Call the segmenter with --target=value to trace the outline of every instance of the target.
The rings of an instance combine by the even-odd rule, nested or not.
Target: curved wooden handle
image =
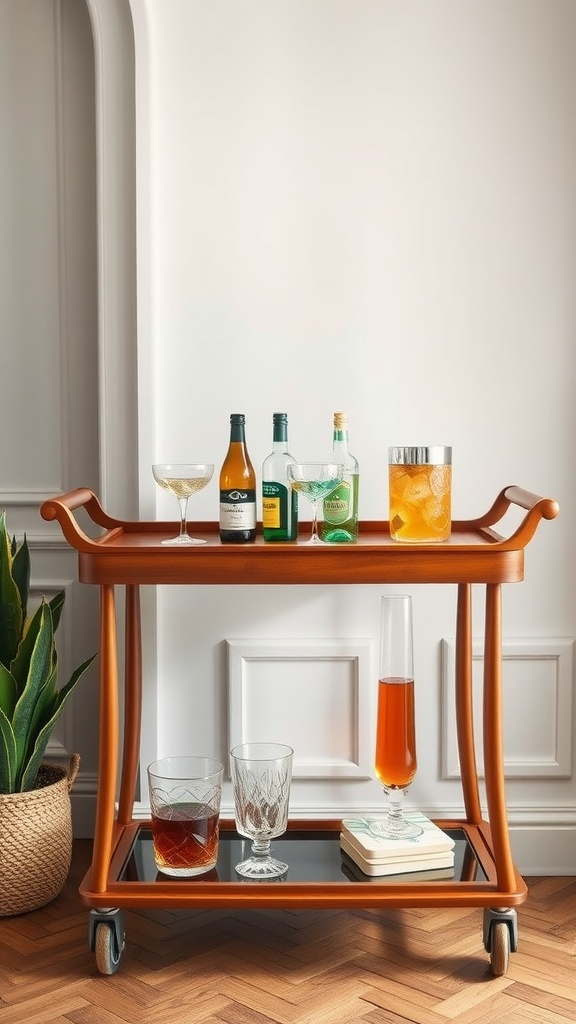
[[[92,491],[85,487],[79,487],[69,492],[47,500],[43,502],[40,508],[40,515],[47,521],[57,520],[67,541],[76,549],[80,551],[94,551],[97,542],[91,539],[79,526],[73,514],[78,508],[84,508],[89,516],[93,523],[108,530],[116,528],[122,525],[120,521],[109,516],[104,510],[98,499]]]
[[[509,504],[515,504],[529,511],[538,507],[540,517],[549,520],[553,519],[559,514],[559,505],[555,500],[541,497],[518,486],[513,485],[506,488],[503,493],[505,498]]]
[[[57,518],[56,504],[60,504],[64,505],[72,511],[78,508],[89,504],[95,497],[92,491],[84,487],[79,487],[54,499],[50,499],[44,502],[41,510],[43,518],[47,520]]]

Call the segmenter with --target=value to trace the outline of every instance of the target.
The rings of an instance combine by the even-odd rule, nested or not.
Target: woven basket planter
[[[63,887],[70,869],[72,850],[72,827],[70,793],[80,764],[79,754],[71,757],[68,771],[60,766],[44,764],[39,769],[36,789],[22,793],[0,794],[0,917],[31,911],[47,904],[59,894]]]

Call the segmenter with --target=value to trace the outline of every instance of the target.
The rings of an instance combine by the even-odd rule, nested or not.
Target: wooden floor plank
[[[71,876],[61,895],[48,906],[30,914],[0,919],[0,1024],[450,1024],[564,1024],[576,1022],[576,876],[528,879],[529,900],[519,911],[519,950],[511,956],[507,977],[494,979],[482,943],[482,909],[309,911],[185,911],[141,908],[126,912],[126,946],[117,975],[102,977],[88,948],[88,912],[80,903],[77,887],[89,861],[90,843],[75,843]]]
[[[573,997],[568,999],[558,996],[551,996],[549,992],[542,991],[535,985],[518,982],[513,982],[507,991],[509,996],[525,1006],[540,1006],[564,1015],[576,1022],[576,982],[574,989]]]
[[[60,1016],[65,1016],[72,1010],[86,1006],[86,1000],[80,995],[75,993],[69,994],[65,993],[54,993],[48,1003],[44,996],[27,1000],[25,1006],[21,1003],[11,1006],[3,1006],[0,1010],[0,1019],[3,1024],[38,1024],[44,1024]]]

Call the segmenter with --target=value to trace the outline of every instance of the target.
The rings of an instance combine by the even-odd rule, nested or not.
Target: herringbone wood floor
[[[89,861],[90,843],[76,842],[70,881],[59,898],[46,908],[20,917],[0,919],[0,1023],[5,1024],[262,1024],[345,1024],[351,1020],[371,1024],[490,1024],[499,1023],[573,1024],[576,1020],[576,877],[531,878],[529,902],[519,910],[519,946],[505,978],[493,978],[482,944],[482,912],[461,910],[274,912],[132,912],[126,914],[127,943],[117,975],[101,976],[87,947],[87,910],[81,906],[76,889]]]

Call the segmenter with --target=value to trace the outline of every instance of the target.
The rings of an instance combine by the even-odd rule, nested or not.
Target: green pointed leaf
[[[44,756],[49,738],[56,724],[63,712],[73,692],[74,688],[81,677],[95,660],[96,654],[88,659],[74,671],[67,683],[57,692],[55,703],[53,703],[50,716],[39,728],[35,728],[30,738],[30,748],[23,759],[17,783],[17,791],[23,791],[33,788],[40,764]]]
[[[50,677],[52,669],[53,635],[51,614],[47,603],[43,601],[33,620],[13,665],[13,673],[20,685],[23,677],[18,677],[16,665],[20,671],[24,667],[20,661],[22,648],[28,644],[29,638],[34,640],[28,663],[28,671],[24,687],[20,689],[20,695],[15,707],[13,719],[13,727],[19,759],[23,756],[29,744],[30,730],[35,707],[42,689]]]
[[[12,564],[12,575],[19,593],[23,621],[26,620],[30,580],[30,558],[26,535],[24,534],[23,540],[20,546],[15,552]]]
[[[67,683],[58,691],[57,698],[58,704],[60,704],[65,697],[66,700],[81,677],[90,667],[98,655],[93,655],[75,669]]]
[[[6,531],[6,512],[0,513],[0,663],[9,668],[17,651],[20,640],[24,618],[22,614],[20,595],[17,584],[12,575],[13,556],[12,551],[13,546]]]
[[[35,746],[27,762],[21,766],[22,770],[17,776],[15,781],[14,792],[24,792],[33,789],[35,784],[39,769],[45,754],[48,742],[56,720],[59,715],[55,715],[54,720],[50,720],[36,738]]]
[[[14,792],[14,782],[16,771],[17,754],[16,749],[16,743],[11,724],[5,714],[0,709],[0,793],[10,793]]]
[[[39,693],[33,709],[28,731],[28,737],[26,749],[22,756],[22,763],[26,763],[31,754],[35,744],[37,736],[44,726],[52,717],[58,706],[57,672],[55,668]]]
[[[65,600],[65,595],[64,591],[61,591],[52,598],[49,602],[50,609],[52,614],[53,624],[53,631],[56,633],[60,620],[61,614]]]
[[[0,664],[0,708],[11,721],[18,696],[18,691],[16,682],[11,672],[4,665]]]
[[[40,632],[43,630],[43,646],[49,641],[51,649],[53,644],[48,633],[53,633],[51,627],[46,624],[48,620],[51,624],[51,617],[48,605],[43,600],[32,617],[26,624],[20,645],[10,667],[17,684],[19,696],[21,696],[28,682],[34,653]]]
[[[94,660],[94,655],[76,669],[68,682],[58,693],[58,705],[51,717],[45,724],[36,737],[34,747],[19,781],[18,791],[24,791],[33,787],[41,763],[44,756],[48,741],[56,723],[63,712],[73,692],[75,685]]]

